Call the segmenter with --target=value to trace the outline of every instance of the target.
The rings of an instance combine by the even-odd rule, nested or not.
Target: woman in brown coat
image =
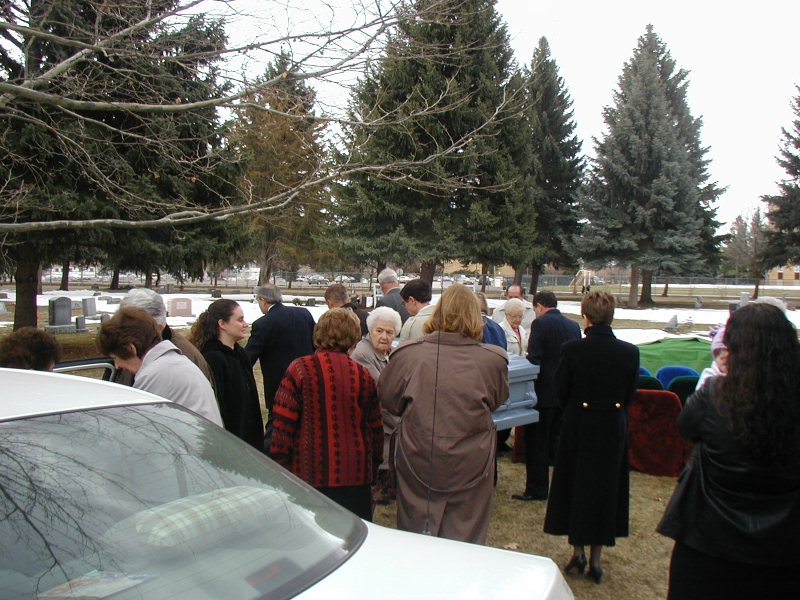
[[[402,345],[395,350],[379,381],[379,400],[388,412],[401,417],[395,460],[398,510],[397,523],[399,529],[476,543],[485,543],[488,526],[493,487],[495,440],[496,435],[491,413],[508,397],[507,352],[495,346],[481,344],[483,325],[476,295],[462,285],[454,284],[444,292],[425,328],[426,334],[423,338]]]

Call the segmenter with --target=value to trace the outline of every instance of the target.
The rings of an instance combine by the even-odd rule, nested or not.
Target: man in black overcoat
[[[526,484],[524,492],[512,495],[512,499],[525,501],[546,500],[549,492],[549,467],[554,458],[561,412],[559,407],[555,384],[555,375],[562,345],[567,342],[581,338],[580,326],[574,321],[564,316],[557,308],[557,299],[554,293],[549,291],[540,291],[534,296],[533,303],[536,319],[532,322],[527,354],[527,359],[533,364],[539,365],[540,370],[535,383],[535,389],[538,400],[536,408],[539,412],[539,422],[522,427],[525,444],[526,472]]]
[[[313,334],[315,322],[310,312],[304,307],[285,306],[282,302],[282,296],[279,288],[271,283],[256,288],[255,296],[263,315],[252,324],[250,337],[245,349],[251,364],[260,361],[263,381],[265,405],[268,412],[268,417],[265,432],[265,450],[269,450],[271,442],[274,397],[287,368],[294,359],[314,353]]]

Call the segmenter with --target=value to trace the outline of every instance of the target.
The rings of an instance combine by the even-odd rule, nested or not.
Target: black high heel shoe
[[[602,567],[598,566],[589,566],[588,577],[592,579],[596,584],[600,584],[603,575],[603,571]]]
[[[570,574],[573,570],[577,570],[581,574],[583,574],[586,568],[587,564],[587,560],[584,554],[580,554],[572,557],[570,561],[568,562],[564,568],[565,573]]]

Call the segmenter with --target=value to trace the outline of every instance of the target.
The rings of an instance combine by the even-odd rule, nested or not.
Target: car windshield
[[[44,416],[0,423],[0,600],[8,598],[132,598],[239,599],[292,597],[336,568],[359,546],[366,534],[365,524],[224,430],[172,404],[159,404],[108,408]]]

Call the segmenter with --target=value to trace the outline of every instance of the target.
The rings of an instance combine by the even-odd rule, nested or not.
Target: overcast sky
[[[628,61],[648,22],[668,47],[679,68],[689,71],[688,97],[693,116],[703,118],[701,142],[709,148],[711,177],[728,190],[717,203],[719,221],[726,223],[763,205],[758,197],[778,191],[775,183],[786,176],[775,160],[781,141],[781,127],[790,128],[793,118],[790,103],[800,82],[800,67],[797,26],[800,21],[800,1],[763,0],[755,3],[721,3],[703,0],[662,2],[617,0],[566,0],[560,1],[498,0],[497,9],[505,20],[518,63],[529,65],[540,36],[545,36],[574,103],[575,118],[585,154],[594,154],[593,137],[601,137],[605,130],[601,109],[611,103],[624,63]]]

